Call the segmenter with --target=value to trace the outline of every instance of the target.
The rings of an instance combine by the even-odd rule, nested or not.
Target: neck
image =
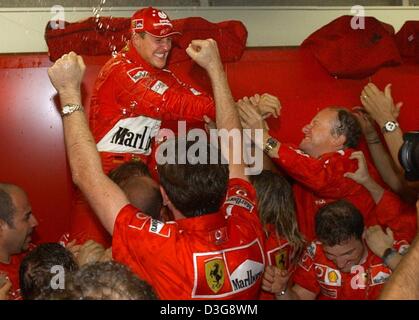
[[[185,219],[186,217],[177,209],[176,208],[173,204],[170,203],[168,206],[169,210],[172,212],[174,220],[176,220]]]

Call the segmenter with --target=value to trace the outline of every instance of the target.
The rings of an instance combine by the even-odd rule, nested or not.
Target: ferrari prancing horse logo
[[[224,283],[225,279],[225,265],[223,260],[218,258],[209,261],[205,263],[205,271],[207,283],[211,290],[215,293],[217,293],[222,287]]]

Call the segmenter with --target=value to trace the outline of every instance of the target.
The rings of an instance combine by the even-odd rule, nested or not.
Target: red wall
[[[40,223],[37,231],[38,241],[56,241],[69,227],[70,204],[74,193],[65,156],[61,120],[54,104],[55,91],[48,80],[47,69],[51,64],[46,54],[0,55],[0,181],[14,183],[23,187],[28,193],[34,212]],[[271,127],[282,140],[296,143],[302,138],[301,127],[308,122],[318,110],[331,105],[340,105],[348,107],[359,105],[359,94],[368,80],[339,80],[329,76],[315,60],[296,49],[260,49],[247,49],[240,62],[225,64],[233,94],[236,98],[257,93],[269,92],[279,96],[283,106],[281,119],[270,122]],[[405,101],[399,121],[404,130],[419,129],[419,118],[416,111],[419,104],[418,94],[419,86],[419,65],[405,64],[398,67],[381,69],[372,77],[372,81],[383,88],[386,83],[393,82],[393,95],[396,101]],[[194,84],[197,88],[211,90],[205,74],[199,67],[188,62],[170,66],[180,79]],[[108,57],[88,57],[84,59],[88,67],[84,84],[84,105],[88,106],[92,87],[95,78],[102,64],[106,61]]]

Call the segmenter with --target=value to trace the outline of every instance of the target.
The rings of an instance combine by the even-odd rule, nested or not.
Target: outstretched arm
[[[364,107],[373,119],[376,121],[380,128],[383,128],[384,124],[389,121],[397,122],[397,116],[403,103],[394,103],[391,92],[391,84],[389,84],[385,87],[384,92],[379,90],[373,83],[369,83],[363,90],[361,94],[361,101]],[[400,126],[393,131],[384,133],[384,137],[398,171],[403,172],[403,171],[398,159],[398,152],[403,143],[403,135]]]
[[[193,40],[186,51],[193,60],[206,70],[210,78],[213,90],[216,107],[216,122],[219,132],[225,131],[228,135],[228,145],[224,145],[222,140],[221,147],[222,151],[229,161],[230,178],[241,178],[247,181],[247,178],[244,171],[245,167],[243,159],[243,153],[240,151],[240,159],[234,159],[234,148],[241,148],[241,146],[234,145],[234,141],[233,136],[237,134],[242,142],[242,128],[236,108],[220,58],[216,41],[211,38],[206,40]]]
[[[129,203],[123,191],[104,174],[99,156],[94,139],[89,129],[84,111],[80,110],[67,115],[63,116],[64,135],[67,154],[72,174],[73,181],[81,190],[106,229],[112,234],[115,220],[118,213],[122,207]],[[62,107],[68,104],[72,104],[81,105],[81,97],[80,86],[84,75],[85,67],[82,57],[72,52],[62,56],[48,71],[51,82],[56,89],[59,95]]]

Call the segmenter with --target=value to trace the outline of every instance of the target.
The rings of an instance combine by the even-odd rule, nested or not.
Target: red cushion
[[[123,18],[101,17],[98,19],[93,17],[73,23],[63,22],[65,29],[53,29],[48,22],[45,32],[45,37],[49,50],[50,59],[54,61],[61,57],[63,54],[72,51],[82,55],[110,55],[115,51],[119,51],[126,45],[127,41],[130,37],[130,18]],[[247,36],[247,31],[244,25],[239,21],[226,21],[218,23],[212,23],[202,18],[196,17],[177,19],[172,21],[175,29],[181,32],[183,36],[174,38],[173,47],[168,64],[184,61],[189,59],[185,51],[192,39],[201,39],[212,38],[216,40],[219,45],[219,49],[222,61],[227,62],[238,61],[241,57],[246,46]]]
[[[394,30],[392,26],[383,23],[372,17],[365,17],[365,29],[352,29],[351,24],[352,16],[342,16],[321,28],[312,34],[302,43],[301,47],[311,51],[323,67],[332,75],[341,78],[363,78],[371,75],[377,71],[381,66],[386,66],[399,64],[401,60],[394,38]]]
[[[399,51],[402,56],[407,58],[411,58],[417,63],[419,63],[419,21],[406,21],[395,37],[396,41]]]

